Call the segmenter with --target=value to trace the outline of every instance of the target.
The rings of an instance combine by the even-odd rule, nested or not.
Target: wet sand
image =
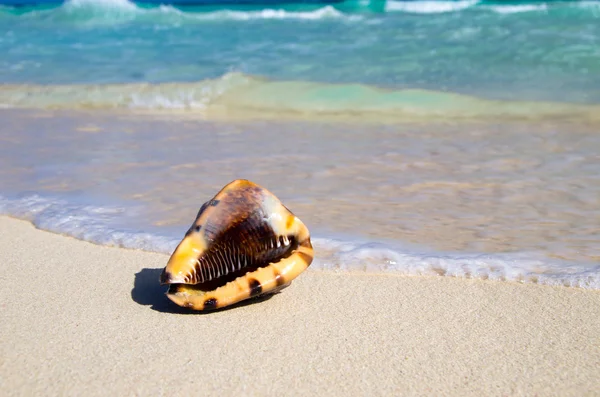
[[[581,289],[439,277],[411,277],[307,271],[282,292],[266,300],[210,314],[192,314],[169,303],[157,281],[160,269],[167,261],[164,255],[100,246],[37,230],[26,222],[0,216],[0,249],[3,265],[0,293],[3,320],[0,324],[0,395],[15,395],[261,395],[495,395],[598,396],[600,359],[600,292]]]

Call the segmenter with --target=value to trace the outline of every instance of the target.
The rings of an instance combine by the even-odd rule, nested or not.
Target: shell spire
[[[235,180],[227,185],[210,200],[202,206],[195,221],[171,256],[160,277],[161,284],[169,284],[168,297],[178,305],[198,310],[210,310],[224,307],[259,295],[276,292],[286,286],[310,265],[313,259],[313,251],[308,230],[302,221],[295,216],[269,191],[247,180]]]

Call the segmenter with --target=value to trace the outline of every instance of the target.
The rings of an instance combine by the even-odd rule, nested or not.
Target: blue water
[[[71,0],[57,7],[0,7],[0,82],[12,84],[80,84],[192,82],[218,78],[232,72],[274,80],[368,85],[395,89],[408,88],[466,94],[491,99],[600,103],[600,3],[593,1],[514,3],[496,3],[473,1],[350,1],[328,4],[286,4],[261,6],[181,7],[136,4],[123,0]]]

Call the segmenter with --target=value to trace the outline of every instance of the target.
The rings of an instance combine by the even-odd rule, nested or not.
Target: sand
[[[167,259],[164,255],[99,246],[38,230],[26,222],[0,216],[0,250],[2,254],[0,346],[0,395],[199,395],[324,395],[413,395],[494,396],[499,395],[582,396],[600,395],[600,291],[443,277],[391,276],[328,273],[309,269],[288,288],[269,299],[206,315],[181,310],[168,301],[156,279]]]

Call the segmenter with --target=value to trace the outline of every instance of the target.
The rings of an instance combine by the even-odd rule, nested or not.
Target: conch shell
[[[195,221],[173,253],[160,277],[161,284],[168,284],[167,297],[178,305],[196,310],[204,311],[222,308],[253,297],[276,292],[285,287],[312,263],[313,253],[309,231],[302,221],[295,216],[269,191],[247,180],[235,180],[227,185],[210,200],[202,206]]]

